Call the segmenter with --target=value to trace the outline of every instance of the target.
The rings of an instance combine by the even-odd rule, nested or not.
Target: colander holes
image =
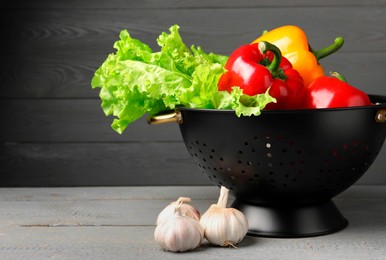
[[[211,155],[208,157],[211,159],[213,159],[213,156]]]
[[[194,153],[194,156],[197,157],[198,156],[197,153]]]
[[[267,153],[267,157],[270,158],[272,158],[272,153]]]
[[[292,182],[296,182],[297,180],[298,179],[294,178],[293,177]]]
[[[258,178],[260,176],[258,174],[254,174],[254,177]]]
[[[203,154],[202,153],[202,150],[200,149],[199,148],[199,153]]]
[[[258,140],[258,136],[256,136],[258,135],[254,136],[254,140]]]
[[[242,164],[242,161],[240,160],[238,160],[238,164]]]
[[[256,153],[256,150],[255,149],[251,149],[251,151],[252,153]]]
[[[207,161],[204,157],[203,161],[206,162]]]
[[[199,145],[199,141],[197,140],[196,139],[196,144]]]
[[[266,143],[266,148],[269,148],[267,149],[271,148],[271,144],[270,143]]]
[[[302,153],[302,150],[298,150],[297,153],[300,154]]]
[[[270,134],[266,134],[265,137],[267,140],[270,139]]]
[[[239,154],[243,154],[243,151],[239,150],[241,151],[238,151]]]
[[[254,180],[251,178],[248,180],[251,182]]]
[[[273,164],[272,163],[268,163],[267,166],[269,167],[273,167]]]
[[[245,170],[241,170],[241,173],[244,174],[247,172]]]
[[[285,188],[287,187],[287,184],[285,184],[281,185]]]
[[[210,150],[212,151],[210,152],[215,153],[215,150],[213,149]]]
[[[217,171],[217,168],[215,167],[212,169],[215,171]]]
[[[252,162],[248,161],[246,164],[249,166],[252,165]]]
[[[219,157],[220,161],[224,161],[224,160],[221,156],[220,159]]]
[[[271,171],[270,170],[269,175],[274,175],[274,173],[275,172]]]
[[[244,145],[247,146],[250,144],[247,142],[245,142]]]
[[[279,166],[283,167],[281,166],[284,166],[284,164],[285,163],[281,162],[280,161]]]
[[[286,174],[285,177],[288,178],[291,176],[288,174]]]
[[[207,146],[206,143],[203,143],[203,147],[206,147]]]
[[[286,153],[287,151],[287,149],[282,149],[282,153]]]

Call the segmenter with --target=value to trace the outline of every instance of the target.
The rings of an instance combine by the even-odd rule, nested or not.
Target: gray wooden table
[[[350,223],[347,228],[337,233],[318,237],[295,239],[280,239],[256,237],[246,237],[239,245],[239,249],[212,247],[206,241],[197,251],[186,253],[170,253],[162,251],[153,238],[156,216],[170,202],[181,196],[191,196],[193,205],[203,212],[218,198],[218,188],[210,186],[202,187],[103,187],[79,188],[0,188],[0,259],[183,259],[345,259],[386,259],[386,186],[354,186],[335,198],[335,202]]]

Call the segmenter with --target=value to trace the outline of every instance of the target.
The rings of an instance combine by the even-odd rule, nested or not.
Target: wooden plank
[[[0,120],[2,124],[0,131],[0,142],[31,142],[35,143],[40,142],[74,142],[130,142],[128,141],[143,142],[166,141],[178,142],[182,141],[179,127],[176,123],[171,123],[151,126],[146,123],[147,115],[129,125],[121,136],[110,127],[113,120],[112,116],[106,117],[100,107],[100,100],[86,99],[34,99],[28,100],[20,99],[0,101]]]
[[[62,12],[61,10],[41,10],[31,11],[22,9],[0,10],[0,28],[4,33],[4,38],[0,43],[0,53],[55,53],[59,51],[74,56],[78,53],[101,53],[109,52],[114,41],[118,39],[119,30],[128,29],[134,37],[138,38],[156,48],[155,38],[163,31],[167,31],[170,26],[177,23],[181,26],[181,34],[188,45],[194,44],[203,46],[204,50],[222,53],[227,53],[242,44],[254,40],[264,29],[271,29],[284,24],[297,24],[307,32],[311,43],[316,49],[331,43],[332,39],[339,35],[343,36],[347,42],[345,51],[363,51],[364,46],[370,51],[383,51],[386,43],[385,31],[386,19],[384,15],[386,6],[358,6],[328,7],[319,6],[293,8],[290,13],[286,7],[215,9],[211,8],[203,9],[188,8],[184,9],[155,9],[133,10],[120,9],[116,10],[91,10],[85,9]],[[342,15],[346,13],[351,15]]]
[[[216,198],[219,194],[219,188],[211,184],[207,186],[181,186],[171,186],[164,188],[157,186],[133,186],[127,187],[123,186],[115,187],[81,187],[77,188],[57,187],[31,188],[0,188],[0,201],[6,202],[19,201],[64,201],[68,201],[109,200],[115,201],[122,200],[157,200],[174,201],[181,196],[189,197],[195,200],[206,200]],[[378,196],[379,192],[384,193],[386,186],[376,186],[376,189],[370,189],[366,186],[357,185],[354,189],[346,191],[346,196],[353,198],[359,194],[363,198]]]
[[[119,142],[115,143],[6,143],[0,145],[1,187],[13,186],[17,187],[76,186],[93,186],[150,185],[206,185],[211,184],[206,175],[194,164],[182,142],[158,142],[150,143],[146,142],[124,143]],[[364,177],[359,180],[357,184],[386,184],[384,163],[382,159],[386,156],[386,149],[383,148],[375,161]]]
[[[0,77],[2,80],[0,98],[98,98],[99,89],[92,90],[90,83],[94,73],[107,57],[107,54],[81,54],[74,56],[58,53],[52,53],[48,55],[32,54],[0,55],[0,60],[8,66],[0,66]],[[379,68],[382,68],[386,59],[386,52],[343,52],[343,51],[320,61],[327,73],[332,70],[338,71],[347,77],[350,83],[367,92],[386,95],[386,91],[382,83],[386,81],[385,73],[379,73]]]
[[[148,125],[146,121],[147,115],[131,124],[121,136],[110,127],[113,117],[106,117],[100,107],[101,101],[90,99],[34,99],[30,100],[18,99],[0,101],[0,118],[3,127],[0,130],[0,141],[7,142],[118,142],[136,141],[138,142],[157,141],[180,141],[182,140],[178,125],[173,123],[153,126]]]
[[[46,189],[47,188],[33,190],[29,189],[15,189],[25,195],[15,195],[14,189],[1,189],[0,193],[1,219],[0,227],[13,226],[37,227],[44,226],[60,227],[81,226],[154,226],[159,212],[171,202],[176,200],[181,196],[193,198],[190,204],[203,213],[215,202],[219,194],[219,189],[213,185],[206,187],[197,186],[192,190],[191,186],[166,188],[152,187],[81,188],[73,189],[66,188]],[[386,186],[373,186],[377,193],[372,192],[368,186],[354,186],[348,191],[334,199],[339,207],[344,211],[350,211],[360,215],[364,218],[371,214],[373,221],[385,222],[381,213],[385,211],[386,199],[381,195],[386,195]],[[371,212],[357,207],[366,201],[371,204]],[[228,207],[234,199],[230,195]],[[1,193],[14,193],[12,197]]]
[[[371,228],[367,230],[361,229],[355,232],[349,228],[336,234],[323,237],[296,239],[282,239],[247,237],[238,245],[238,250],[211,246],[205,239],[201,247],[192,252],[179,254],[162,251],[153,239],[154,227],[143,226],[115,227],[59,227],[49,228],[39,227],[33,228],[23,227],[3,229],[0,239],[0,253],[3,260],[23,259],[27,258],[33,260],[47,259],[51,258],[80,260],[85,259],[147,259],[151,260],[158,259],[190,259],[194,260],[199,258],[219,260],[224,258],[231,259],[247,259],[256,254],[263,259],[286,259],[290,260],[329,259],[343,260],[350,259],[384,259],[386,244],[384,234],[378,230],[383,226],[376,224],[377,230]]]
[[[112,143],[28,143],[23,144],[13,143],[0,144],[1,187],[8,186],[63,186],[144,185],[168,185],[173,184],[177,185],[185,183],[190,185],[209,184],[209,180],[192,161],[183,143],[179,142],[158,143],[126,142]]]
[[[130,188],[103,188],[17,189],[0,189],[0,254],[3,259],[46,259],[50,258],[63,259],[141,259],[181,259],[200,259],[246,259],[253,255],[269,259],[360,259],[383,259],[386,254],[385,213],[385,186],[354,186],[335,199],[337,205],[350,223],[347,228],[339,232],[325,236],[295,239],[278,239],[247,236],[238,246],[238,250],[226,248],[213,247],[205,240],[199,249],[189,253],[177,254],[163,252],[154,240],[153,235],[155,227],[153,221],[167,201],[162,201],[168,193],[175,194],[175,189],[191,195],[195,206],[205,210],[218,195],[218,189],[214,187],[198,188],[202,193],[197,193],[197,187],[155,187],[150,191],[143,192],[140,187]],[[22,193],[24,198],[15,197],[15,201],[4,200],[3,194]],[[68,223],[63,225],[49,225],[59,219]],[[142,200],[136,200],[135,196],[140,196]],[[199,199],[203,196],[208,199]],[[129,197],[125,198],[126,193]]]
[[[77,98],[81,97],[88,98],[97,98],[100,91],[91,89],[91,80],[95,72],[107,57],[108,54],[82,54],[73,56],[58,52],[47,55],[37,54],[16,54],[0,55],[0,59],[3,63],[0,66],[0,75],[2,82],[0,86],[1,91],[0,98]]]
[[[63,202],[80,201],[142,201],[149,200],[160,201],[160,203],[175,201],[179,196],[190,197],[193,201],[200,200],[213,200],[219,196],[219,188],[212,184],[207,185],[193,186],[190,185],[181,186],[169,186],[165,187],[155,186],[121,186],[109,187],[105,186],[95,187],[54,187],[32,188],[0,188],[0,202],[50,202],[59,201]],[[386,185],[363,185],[355,184],[333,199],[343,206],[346,204],[339,201],[345,200],[349,201],[366,200],[385,200],[386,196]],[[231,193],[228,200],[233,201],[234,198]]]
[[[157,0],[135,0],[127,1],[123,0],[99,1],[84,0],[82,1],[70,0],[65,3],[59,0],[50,1],[36,0],[32,2],[27,0],[17,0],[15,1],[3,1],[0,6],[1,8],[6,9],[24,8],[33,9],[83,9],[85,8],[93,10],[98,9],[120,9],[124,8],[137,9],[151,9],[155,8],[159,9],[178,8],[229,8],[252,7],[279,7],[283,6],[290,7],[319,6],[381,6],[386,5],[385,0],[371,1],[350,0],[338,1],[330,0],[318,1],[294,0],[290,2],[277,0],[262,0],[258,1],[250,0],[240,0],[236,2],[229,0],[190,1],[188,0],[165,0],[161,1]]]

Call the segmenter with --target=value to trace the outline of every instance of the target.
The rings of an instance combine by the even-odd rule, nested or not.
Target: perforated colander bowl
[[[346,220],[335,206],[331,199],[355,183],[366,171],[376,158],[385,140],[386,132],[386,96],[371,96],[372,101],[377,105],[362,107],[331,109],[281,111],[263,111],[261,116],[237,117],[233,111],[189,109],[182,108],[173,115],[178,119],[182,136],[188,151],[196,165],[215,185],[228,187],[235,198],[233,206],[244,212],[247,216],[249,223],[249,234],[278,237],[291,237],[310,236],[330,233],[344,228],[347,224]]]

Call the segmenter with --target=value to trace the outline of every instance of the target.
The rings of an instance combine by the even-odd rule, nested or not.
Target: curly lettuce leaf
[[[153,115],[180,106],[192,108],[233,109],[237,115],[258,115],[267,103],[275,100],[266,93],[252,97],[244,95],[240,89],[236,88],[230,93],[218,90],[217,84],[220,77],[225,71],[224,66],[229,57],[212,53],[206,53],[199,47],[192,46],[188,48],[181,38],[178,24],[170,27],[170,33],[163,32],[157,39],[157,43],[161,47],[161,51],[155,52],[147,45],[138,40],[131,37],[127,30],[122,30],[119,35],[120,39],[113,45],[117,53],[110,54],[100,67],[96,71],[91,82],[92,88],[100,88],[100,98],[102,102],[101,106],[106,116],[114,116],[112,128],[121,134],[129,124],[146,114]]]

